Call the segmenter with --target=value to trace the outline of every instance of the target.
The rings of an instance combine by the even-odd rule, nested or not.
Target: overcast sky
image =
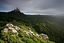
[[[64,14],[64,0],[0,0],[0,11],[8,11],[12,10],[16,7],[18,7],[20,10],[21,11],[27,14],[34,14],[47,15],[55,15]]]

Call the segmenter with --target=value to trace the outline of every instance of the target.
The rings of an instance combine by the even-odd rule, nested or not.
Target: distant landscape
[[[60,16],[46,15],[26,15],[23,13],[18,10],[20,9],[15,9],[15,10],[8,12],[0,12],[0,43],[64,43],[64,16]],[[7,23],[14,24],[12,25],[20,27],[20,31],[16,32],[18,33],[18,35],[16,34],[11,33],[13,32],[8,33],[10,32],[7,33],[3,31],[4,29],[5,27],[6,29],[6,24],[9,24]],[[44,34],[46,35],[50,38],[46,39],[42,38],[42,39],[36,36],[29,35],[29,36],[24,33],[23,34],[24,29],[26,31],[30,31],[28,30],[30,27],[31,31],[35,32],[33,33],[35,34],[39,34],[37,35]],[[13,35],[15,36],[10,36]],[[21,31],[22,29],[23,31]]]

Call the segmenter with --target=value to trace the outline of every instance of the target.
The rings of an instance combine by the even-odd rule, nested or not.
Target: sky
[[[34,15],[59,15],[64,14],[64,0],[0,0],[0,13],[1,11],[5,12],[10,11],[16,8],[19,8],[21,12],[24,12],[25,14]]]

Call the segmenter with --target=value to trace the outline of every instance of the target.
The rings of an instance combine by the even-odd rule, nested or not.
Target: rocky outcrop
[[[9,32],[14,33],[18,33],[18,32],[20,29],[20,27],[16,26],[12,25],[14,24],[9,23],[7,24],[6,25],[4,29],[4,32],[7,32],[5,33]]]
[[[33,36],[43,39],[48,40],[49,38],[47,35],[42,33],[43,34],[34,33],[31,29],[30,27],[27,32],[27,30],[23,30],[22,28],[22,32],[29,36],[29,37]],[[20,27],[16,26],[12,25],[14,24],[9,23],[7,24],[6,25],[4,29],[5,34],[6,33],[11,32],[9,33],[17,34],[18,36],[18,31],[20,31]]]
[[[49,39],[48,35],[42,33],[42,34],[35,33],[32,31],[31,31],[30,27],[28,31],[24,30],[23,32],[27,33],[26,34],[26,35],[31,36],[35,36],[42,39],[47,40]]]

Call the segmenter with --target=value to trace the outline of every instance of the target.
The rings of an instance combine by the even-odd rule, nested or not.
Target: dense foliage
[[[64,20],[63,16],[50,16],[46,15],[42,16],[38,16],[34,15],[35,16],[28,16],[26,17],[30,20],[26,20],[30,23],[32,23],[33,28],[39,33],[43,33],[48,34],[48,35],[50,38],[50,40],[53,40],[57,43],[64,43],[64,36],[63,38],[64,34],[63,30],[64,32],[64,26],[63,28],[64,23],[63,20]],[[37,30],[37,28],[38,28],[38,29]]]

